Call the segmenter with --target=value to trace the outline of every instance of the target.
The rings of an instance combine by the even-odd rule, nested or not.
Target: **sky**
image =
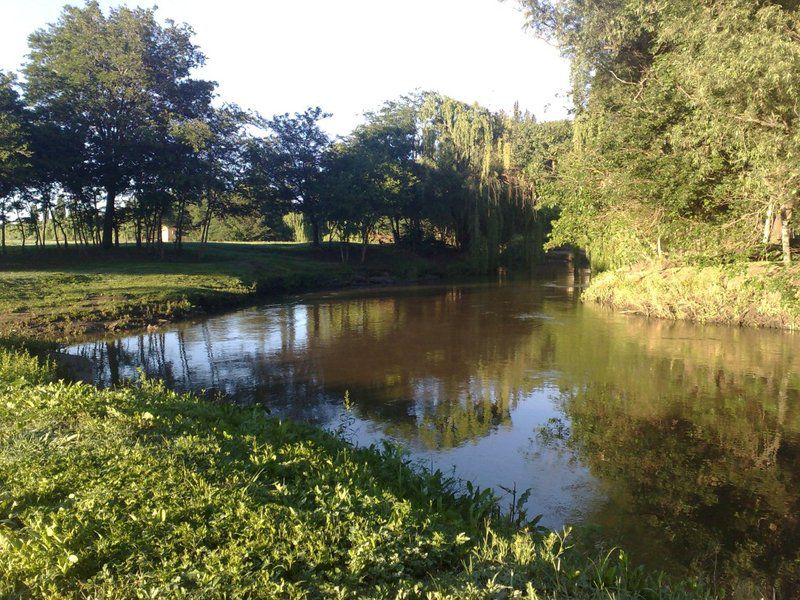
[[[385,101],[417,89],[437,91],[464,101],[476,102],[493,109],[511,110],[515,101],[544,121],[567,116],[568,64],[553,47],[524,30],[524,18],[512,0],[314,0],[101,0],[101,5],[158,6],[157,17],[191,24],[196,33],[195,41],[207,56],[207,63],[196,75],[218,82],[218,102],[233,102],[266,116],[299,110],[318,105],[335,116],[322,123],[330,135],[345,135],[359,122],[364,111],[377,108]],[[17,70],[26,58],[28,33],[58,19],[64,0],[0,0],[0,69]]]

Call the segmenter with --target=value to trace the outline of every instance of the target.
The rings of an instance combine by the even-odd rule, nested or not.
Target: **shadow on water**
[[[701,573],[729,589],[776,588],[788,597],[800,591],[800,379],[800,335],[655,321],[623,316],[578,303],[582,278],[574,274],[549,281],[417,288],[313,295],[293,302],[250,309],[174,327],[164,331],[76,345],[65,350],[84,377],[104,386],[135,377],[138,368],[180,390],[214,390],[242,404],[261,403],[274,413],[334,428],[347,419],[354,440],[364,445],[387,437],[401,443],[420,461],[485,486],[531,488],[528,514],[542,514],[545,525],[586,524],[602,541],[627,547],[636,559],[679,572]],[[342,406],[345,393],[351,398],[351,414]]]

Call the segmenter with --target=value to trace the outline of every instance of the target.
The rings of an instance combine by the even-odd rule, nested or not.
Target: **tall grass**
[[[595,277],[583,295],[583,300],[609,306],[619,310],[651,317],[694,321],[702,323],[720,323],[747,326],[781,328],[795,330],[800,329],[800,270],[766,262],[720,266],[693,266],[671,267],[659,265],[605,272]]]

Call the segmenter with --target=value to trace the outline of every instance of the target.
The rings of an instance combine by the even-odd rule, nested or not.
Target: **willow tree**
[[[536,131],[539,126],[530,115],[494,113],[478,105],[471,105],[436,94],[429,94],[421,108],[422,126],[422,147],[421,160],[431,166],[435,174],[432,180],[442,188],[439,197],[444,209],[430,216],[450,232],[457,246],[469,252],[476,268],[485,271],[497,265],[501,252],[516,240],[523,244],[529,263],[544,243],[541,184],[550,177],[544,172],[555,167],[555,160],[552,155],[568,138],[569,124],[562,124],[553,129],[561,134],[553,136],[551,148],[542,143],[545,138],[535,139],[523,133]]]

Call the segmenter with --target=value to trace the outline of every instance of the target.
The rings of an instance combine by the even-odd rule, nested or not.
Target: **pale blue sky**
[[[208,64],[198,75],[218,81],[220,100],[232,101],[268,116],[278,113],[299,111],[310,105],[319,105],[335,116],[325,124],[330,134],[347,134],[365,110],[377,107],[385,100],[416,89],[435,90],[469,102],[476,101],[491,108],[510,110],[515,100],[544,120],[564,117],[567,111],[568,63],[558,55],[557,50],[523,30],[523,19],[513,1],[481,0],[211,0],[101,1],[103,6],[122,4],[159,7],[158,17],[188,22],[196,30],[196,40],[208,57]],[[60,0],[0,0],[0,69],[16,70],[25,58],[28,33],[57,19],[64,2]]]

